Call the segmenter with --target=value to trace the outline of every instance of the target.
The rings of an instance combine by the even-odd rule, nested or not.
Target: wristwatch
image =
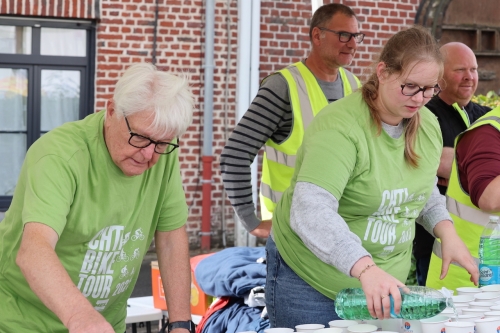
[[[171,332],[173,329],[180,328],[184,328],[188,330],[189,330],[190,333],[195,333],[196,325],[190,320],[186,321],[178,321],[169,323],[167,327],[167,332]]]

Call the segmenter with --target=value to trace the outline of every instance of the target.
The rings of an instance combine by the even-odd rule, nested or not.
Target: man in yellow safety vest
[[[245,228],[253,235],[259,237],[268,237],[271,226],[272,213],[284,190],[289,186],[294,170],[296,152],[301,145],[304,131],[316,114],[326,105],[351,93],[360,87],[360,82],[352,73],[342,67],[351,63],[359,43],[363,42],[364,34],[359,32],[359,23],[352,9],[342,4],[328,4],[321,7],[315,12],[311,21],[309,33],[312,48],[308,58],[280,70],[263,80],[257,95],[247,111],[230,136],[221,155],[220,167],[225,189],[239,219]],[[252,197],[251,174],[250,166],[258,152],[264,146],[264,151],[260,196],[261,206],[261,220],[256,215]]]
[[[473,257],[479,262],[478,253],[480,239],[484,226],[488,223],[490,215],[500,215],[500,107],[497,107],[476,121],[468,130],[457,137],[456,144],[456,156],[452,168],[447,194],[447,207],[453,220],[457,232],[468,248]],[[469,275],[466,270],[455,264],[450,265],[446,278],[440,280],[441,270],[441,243],[437,241],[434,245],[427,280],[427,286],[437,288],[444,286],[450,289],[466,286],[473,286],[469,279]],[[500,276],[498,271],[492,276],[480,276],[480,280],[494,278],[498,284]]]

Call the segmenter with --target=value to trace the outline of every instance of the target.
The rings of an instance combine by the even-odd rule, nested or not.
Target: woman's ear
[[[376,67],[376,72],[379,82],[384,82],[387,76],[386,68],[387,68],[385,63],[383,62],[379,62]]]

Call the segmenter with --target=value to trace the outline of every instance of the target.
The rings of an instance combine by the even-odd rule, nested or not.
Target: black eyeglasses
[[[179,144],[175,144],[166,142],[155,141],[151,139],[133,132],[131,130],[127,117],[124,117],[127,125],[130,136],[128,143],[132,146],[138,148],[145,148],[152,144],[155,144],[154,152],[158,154],[168,154],[172,153],[175,149],[179,147]]]
[[[365,36],[365,34],[361,33],[351,33],[343,31],[336,31],[323,27],[318,27],[320,30],[325,31],[331,32],[338,35],[339,39],[340,42],[345,43],[349,42],[352,37],[358,43],[362,42]]]
[[[424,99],[425,98],[431,98],[435,96],[441,91],[440,87],[436,84],[435,86],[431,87],[425,87],[427,86],[421,87],[420,86],[413,84],[402,84],[401,87],[401,91],[403,95],[408,96],[413,96],[417,94],[421,91],[422,91]]]

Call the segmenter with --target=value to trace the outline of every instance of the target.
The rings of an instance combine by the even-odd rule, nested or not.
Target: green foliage
[[[498,95],[493,91],[489,91],[486,95],[479,95],[473,96],[472,101],[481,105],[486,106],[493,108],[500,106],[500,96]]]

